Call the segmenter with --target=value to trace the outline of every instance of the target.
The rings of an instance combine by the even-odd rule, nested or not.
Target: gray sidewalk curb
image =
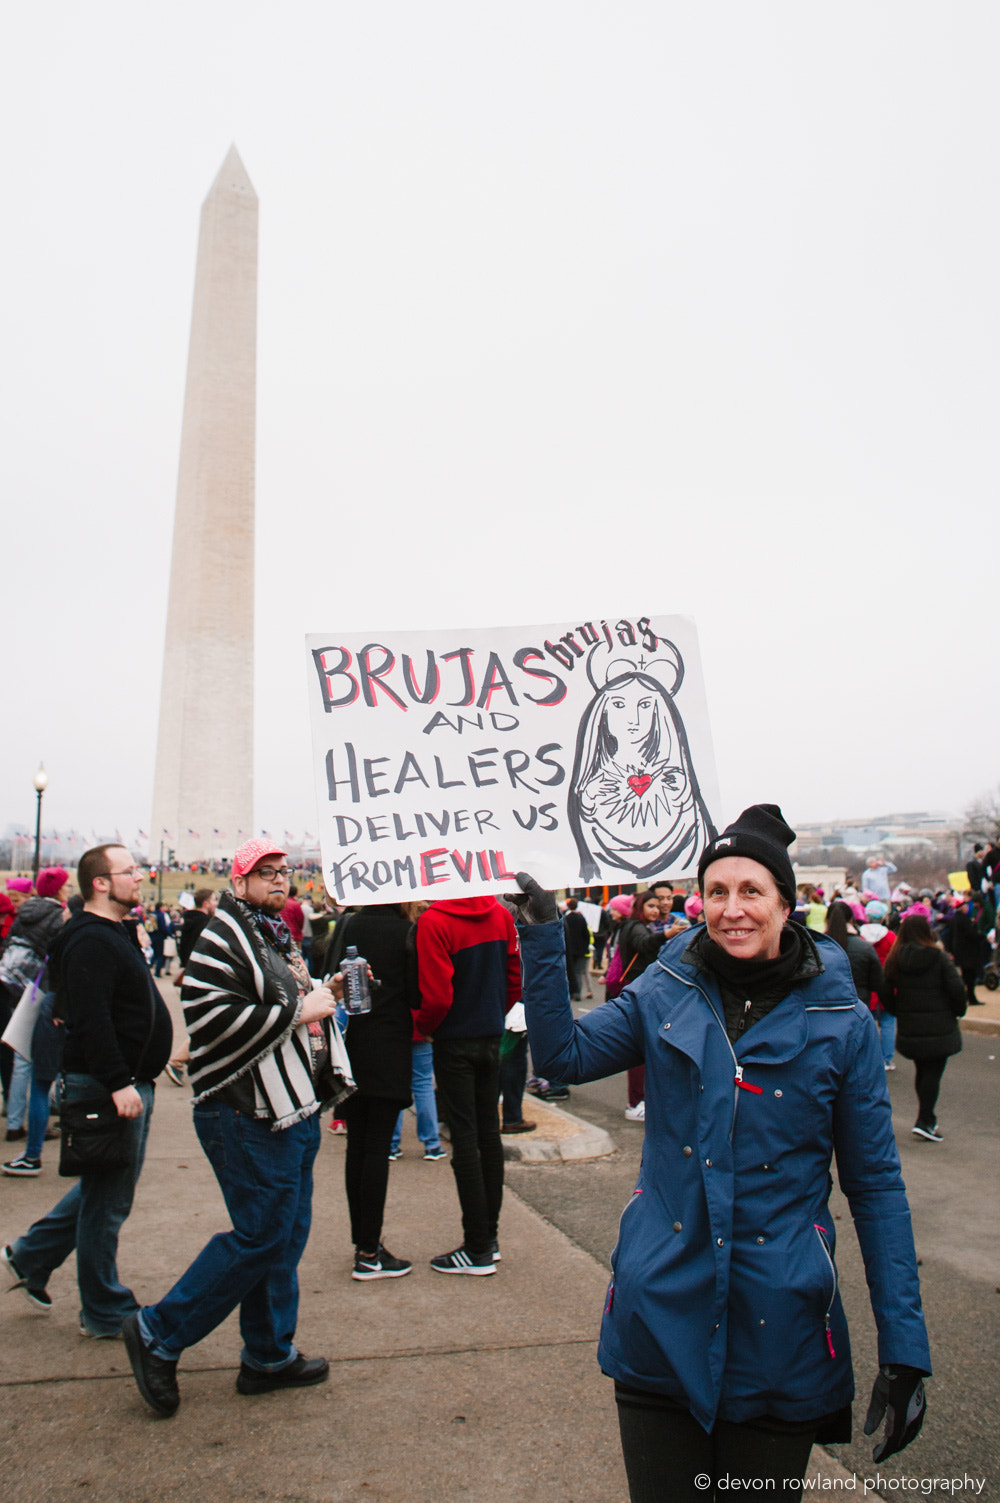
[[[1000,1021],[991,1018],[967,1017],[960,1019],[960,1027],[962,1031],[989,1036],[1000,1036]]]
[[[545,1102],[546,1110],[574,1129],[563,1138],[547,1138],[534,1134],[503,1139],[505,1160],[531,1164],[579,1161],[606,1157],[617,1151],[616,1144],[605,1130],[557,1107],[553,1103]]]

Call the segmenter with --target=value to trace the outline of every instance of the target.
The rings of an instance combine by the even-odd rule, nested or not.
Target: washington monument
[[[229,152],[202,206],[178,477],[150,844],[151,860],[170,849],[185,863],[230,853],[253,832],[253,673],[256,327],[258,200],[235,146]]]

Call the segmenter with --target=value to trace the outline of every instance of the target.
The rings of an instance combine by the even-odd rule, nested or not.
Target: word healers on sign
[[[330,802],[360,802],[392,794],[398,797],[409,784],[444,790],[465,786],[480,788],[499,785],[506,778],[512,789],[538,793],[541,786],[555,787],[565,782],[565,767],[552,755],[563,750],[558,743],[545,743],[532,754],[516,748],[507,748],[501,753],[497,747],[479,748],[445,766],[440,755],[419,758],[413,751],[406,750],[396,759],[387,756],[359,758],[353,743],[346,742],[341,757],[330,747],[325,758],[327,795]]]

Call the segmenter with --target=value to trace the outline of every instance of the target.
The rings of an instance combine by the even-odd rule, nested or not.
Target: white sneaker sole
[[[487,1265],[479,1266],[479,1265],[444,1267],[431,1263],[431,1267],[434,1271],[445,1274],[484,1276],[493,1275],[497,1271],[496,1264],[492,1261]]]

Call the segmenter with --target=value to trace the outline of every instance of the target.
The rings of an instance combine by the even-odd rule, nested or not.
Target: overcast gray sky
[[[315,831],[302,637],[306,631],[554,622],[620,613],[690,613],[698,623],[721,787],[720,823],[752,800],[778,800],[792,820],[932,807],[958,809],[998,780],[997,389],[997,6],[842,0],[836,7],[727,0],[708,5],[570,0],[173,3],[169,8],[57,1],[7,9],[0,114],[5,149],[2,302],[4,729],[0,742],[0,819],[32,820],[37,760],[48,767],[47,825],[148,830],[175,483],[200,203],[234,141],[261,199],[258,420],[257,823]]]

